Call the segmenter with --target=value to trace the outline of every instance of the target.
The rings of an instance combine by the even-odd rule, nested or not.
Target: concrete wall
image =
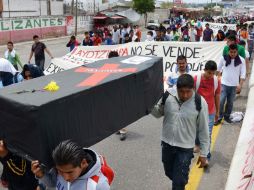
[[[36,16],[41,16],[39,15],[46,16],[47,14],[47,1],[45,0],[3,0],[3,18],[16,17]],[[63,15],[63,1],[61,1],[51,0],[51,15]]]
[[[93,29],[93,16],[78,16],[77,24],[78,32],[78,33],[82,33],[86,31],[89,31]],[[68,16],[67,29],[67,34],[69,35],[73,35],[75,31],[75,18],[72,16]]]
[[[4,19],[0,19],[0,45],[5,44],[9,41],[18,42],[30,40],[32,40],[33,35],[37,35],[41,37],[42,38],[52,37],[56,37],[66,35],[66,24],[65,17],[38,17],[22,18],[18,17],[20,18]]]
[[[152,20],[159,20],[159,22],[162,22],[169,17],[170,11],[171,10],[165,9],[155,9],[155,11],[151,13],[148,13],[147,21]],[[144,26],[145,24],[144,16],[142,14],[141,20],[140,18],[139,24]]]

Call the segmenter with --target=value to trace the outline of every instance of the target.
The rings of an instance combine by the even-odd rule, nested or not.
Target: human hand
[[[8,188],[8,182],[3,180],[1,180],[0,183],[4,188]]]
[[[236,89],[236,93],[239,94],[241,93],[242,86],[240,85],[238,85]]]
[[[208,166],[208,161],[206,157],[199,156],[197,163],[197,165],[200,165],[199,168],[204,168]]]
[[[37,178],[42,178],[44,175],[44,173],[41,167],[40,168],[40,164],[38,160],[34,161],[32,161],[31,164],[31,170]]]
[[[4,144],[3,140],[0,140],[0,157],[4,158],[8,153],[8,151],[5,145]]]

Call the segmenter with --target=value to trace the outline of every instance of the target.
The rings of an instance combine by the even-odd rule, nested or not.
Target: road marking
[[[185,190],[197,190],[199,186],[200,182],[204,172],[204,169],[198,168],[197,162],[198,156],[196,156],[193,162],[193,165],[190,171],[189,175],[189,179],[188,183],[185,188]],[[221,124],[217,126],[215,126],[213,127],[212,138],[211,148],[211,152],[212,152],[217,138],[222,125]]]

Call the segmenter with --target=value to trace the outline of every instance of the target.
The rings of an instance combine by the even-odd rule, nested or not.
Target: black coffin
[[[3,88],[0,91],[0,138],[4,139],[9,148],[16,150],[21,154],[27,154],[28,156],[39,160],[48,166],[52,166],[51,151],[61,140],[72,139],[86,147],[93,145],[114,133],[120,129],[132,123],[147,114],[162,95],[163,91],[163,67],[162,58],[153,57],[139,64],[127,64],[120,62],[131,57],[118,57],[111,59],[95,62],[85,67],[81,67],[46,76]],[[55,92],[44,91],[42,88],[52,81],[55,81],[61,88]]]

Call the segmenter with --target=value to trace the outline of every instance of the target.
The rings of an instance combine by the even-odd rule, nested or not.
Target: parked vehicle
[[[147,29],[152,30],[158,29],[160,25],[158,20],[149,20],[149,22],[147,24]]]

